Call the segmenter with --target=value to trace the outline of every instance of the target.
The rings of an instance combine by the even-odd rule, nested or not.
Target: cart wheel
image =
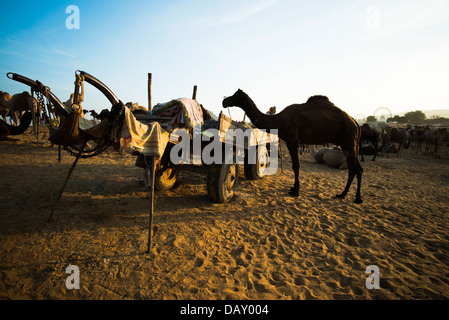
[[[239,172],[239,166],[236,164],[223,164],[221,165],[211,165],[208,171],[207,178],[207,189],[208,195],[211,200],[215,202],[224,203],[229,202],[234,196],[238,180]]]
[[[175,166],[159,169],[155,173],[155,188],[160,191],[170,190],[175,184],[178,178],[180,170]],[[144,183],[146,187],[151,187],[150,169],[147,167],[143,169],[143,177]]]
[[[245,158],[244,171],[246,179],[251,180],[255,180],[262,179],[264,175],[263,173],[268,166],[269,162],[269,154],[266,145],[259,145],[258,148],[257,155],[256,164],[248,164],[248,156],[246,153]]]

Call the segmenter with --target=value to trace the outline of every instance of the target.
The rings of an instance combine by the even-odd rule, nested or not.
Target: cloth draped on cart
[[[181,98],[175,99],[165,103],[160,103],[153,107],[152,112],[153,115],[164,116],[171,116],[176,117],[176,122],[179,126],[190,129],[194,128],[196,124],[200,126],[203,124],[203,112],[200,104],[196,100],[185,98]]]
[[[121,136],[125,141],[126,149],[130,149],[132,151],[137,151],[146,156],[151,156],[162,157],[167,144],[169,140],[169,133],[163,129],[158,122],[153,122],[148,124],[144,124],[136,119],[129,108],[125,107],[125,120],[121,132]]]

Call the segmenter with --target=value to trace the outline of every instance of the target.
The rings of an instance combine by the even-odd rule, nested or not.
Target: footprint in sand
[[[196,268],[200,268],[204,266],[207,261],[208,257],[208,252],[204,250],[204,251],[198,254],[194,264],[195,269]]]
[[[268,280],[272,285],[278,286],[282,286],[287,285],[286,278],[287,280],[287,276],[281,272],[273,271],[271,272],[270,272]]]

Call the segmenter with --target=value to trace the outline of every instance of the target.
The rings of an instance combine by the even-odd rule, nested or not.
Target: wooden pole
[[[154,201],[154,192],[155,172],[155,157],[151,155],[150,160],[149,166],[150,172],[150,180],[151,184],[150,189],[150,202],[149,223],[148,244],[148,248],[147,252],[150,253],[152,241],[152,225],[153,221]]]
[[[197,85],[194,85],[192,99],[195,100],[196,100],[197,94]]]
[[[151,91],[152,81],[152,73],[148,73],[148,111],[151,111],[152,109],[152,95]]]

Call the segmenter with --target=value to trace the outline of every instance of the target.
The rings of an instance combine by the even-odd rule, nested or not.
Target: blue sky
[[[193,85],[198,85],[198,101],[217,114],[222,110],[221,103],[224,96],[231,95],[240,88],[250,96],[263,112],[276,105],[278,111],[290,104],[305,102],[309,96],[317,94],[327,95],[336,105],[354,117],[371,115],[378,107],[388,107],[393,113],[411,110],[449,109],[449,0],[359,0],[239,0],[215,1],[211,0],[175,1],[43,1],[10,1],[3,3],[0,15],[0,90],[12,93],[20,92],[29,88],[6,77],[6,72],[15,72],[46,83],[61,100],[67,100],[73,88],[75,70],[83,70],[100,79],[124,102],[132,101],[147,106],[147,73],[153,73],[153,104],[181,97],[191,97]],[[94,88],[87,85],[84,108],[100,110],[111,107],[104,97]],[[65,9],[70,5],[77,5],[80,13],[80,29],[66,29],[66,20],[69,16]],[[244,116],[238,108],[231,108],[231,116],[238,121]]]

